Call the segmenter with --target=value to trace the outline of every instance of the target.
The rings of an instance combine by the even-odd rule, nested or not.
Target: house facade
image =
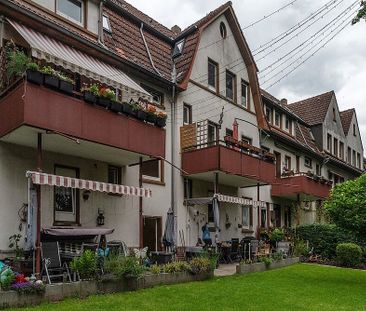
[[[6,48],[9,43],[23,51],[41,66],[51,66],[74,80],[74,91],[68,94],[19,78],[8,82],[2,72],[2,91],[0,101],[0,191],[2,200],[0,211],[0,256],[5,257],[9,254],[8,236],[18,232],[27,237],[30,205],[40,208],[39,229],[64,226],[95,227],[99,216],[103,217],[104,227],[115,229],[110,239],[123,241],[130,247],[147,247],[151,250],[162,250],[162,238],[168,211],[174,214],[175,240],[176,245],[194,246],[201,235],[201,227],[208,222],[212,240],[226,240],[258,235],[261,228],[288,227],[324,220],[319,211],[333,184],[357,177],[362,173],[363,149],[355,111],[339,111],[334,91],[297,103],[289,104],[260,89],[255,62],[230,2],[226,3],[184,30],[176,26],[170,30],[122,0],[93,1],[89,0],[30,1],[11,0],[0,3],[2,62],[6,62]],[[106,108],[86,103],[82,87],[93,83],[115,90],[117,104],[135,102],[146,110],[152,109],[167,116],[165,127],[125,112],[120,106]],[[64,177],[97,183],[89,188],[61,183],[56,177]],[[51,174],[41,187],[26,171]],[[125,186],[112,191],[104,189],[104,185]]]

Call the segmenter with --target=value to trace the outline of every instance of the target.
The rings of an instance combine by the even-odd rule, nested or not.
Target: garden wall
[[[261,262],[249,264],[246,264],[242,263],[236,266],[236,272],[239,274],[247,274],[255,272],[263,272],[261,271],[276,269],[285,267],[299,262],[299,258],[297,257],[293,257],[295,258],[289,258],[278,261],[276,261],[272,262],[269,266],[266,266],[265,263]]]
[[[197,275],[193,275],[186,272],[181,273],[152,275],[147,275],[139,279],[122,280],[112,279],[103,279],[100,281],[85,281],[69,283],[63,283],[52,285],[47,285],[45,293],[42,295],[21,295],[14,291],[0,291],[0,309],[11,307],[17,307],[35,305],[43,302],[58,301],[68,298],[77,297],[83,298],[89,296],[89,295],[113,293],[136,290],[145,288],[149,288],[158,285],[168,285],[189,282],[206,280],[213,277],[213,272],[208,273],[204,273]]]

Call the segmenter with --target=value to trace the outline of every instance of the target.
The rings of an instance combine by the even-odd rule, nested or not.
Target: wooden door
[[[148,248],[149,251],[161,251],[162,249],[162,218],[160,217],[144,217],[143,236],[143,246]]]

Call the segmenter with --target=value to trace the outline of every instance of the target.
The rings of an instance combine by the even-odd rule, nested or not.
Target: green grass
[[[140,291],[110,295],[93,296],[84,300],[74,299],[69,299],[56,304],[52,303],[20,310],[60,310],[70,311],[85,310],[89,311],[98,310],[157,310],[161,311],[168,310],[259,310],[319,310],[323,311],[332,310],[366,310],[366,272],[354,270],[312,265],[299,264],[287,268],[242,276],[236,276],[221,278],[215,278],[208,281],[157,287]]]

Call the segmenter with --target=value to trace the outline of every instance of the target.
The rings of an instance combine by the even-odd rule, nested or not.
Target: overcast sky
[[[268,75],[261,79],[261,86],[278,98],[286,98],[292,102],[333,90],[335,91],[340,109],[356,108],[364,143],[366,147],[366,41],[366,22],[361,22],[354,26],[348,26],[317,53],[287,77],[269,89],[268,87],[303,61],[328,40],[345,24],[352,14],[358,7],[349,8],[355,0],[324,0],[297,0],[290,6],[260,23],[245,30],[244,34],[252,51],[295,25],[314,13],[310,22],[304,25],[301,29],[308,28],[280,48],[275,45],[276,51],[265,56],[272,48],[256,56],[257,64],[260,70],[271,64],[299,45],[304,43],[290,55],[260,75]],[[183,29],[223,3],[225,1],[213,0],[200,1],[194,0],[127,0],[133,5],[169,28],[176,24]],[[233,0],[233,6],[242,28],[291,2],[291,0]],[[328,3],[331,8],[316,15],[317,10]],[[299,32],[294,32],[278,43],[285,42]],[[274,70],[281,62],[285,62],[282,66]],[[330,26],[320,32],[329,22]],[[338,23],[331,22],[336,19]],[[272,79],[265,83],[268,78]]]

